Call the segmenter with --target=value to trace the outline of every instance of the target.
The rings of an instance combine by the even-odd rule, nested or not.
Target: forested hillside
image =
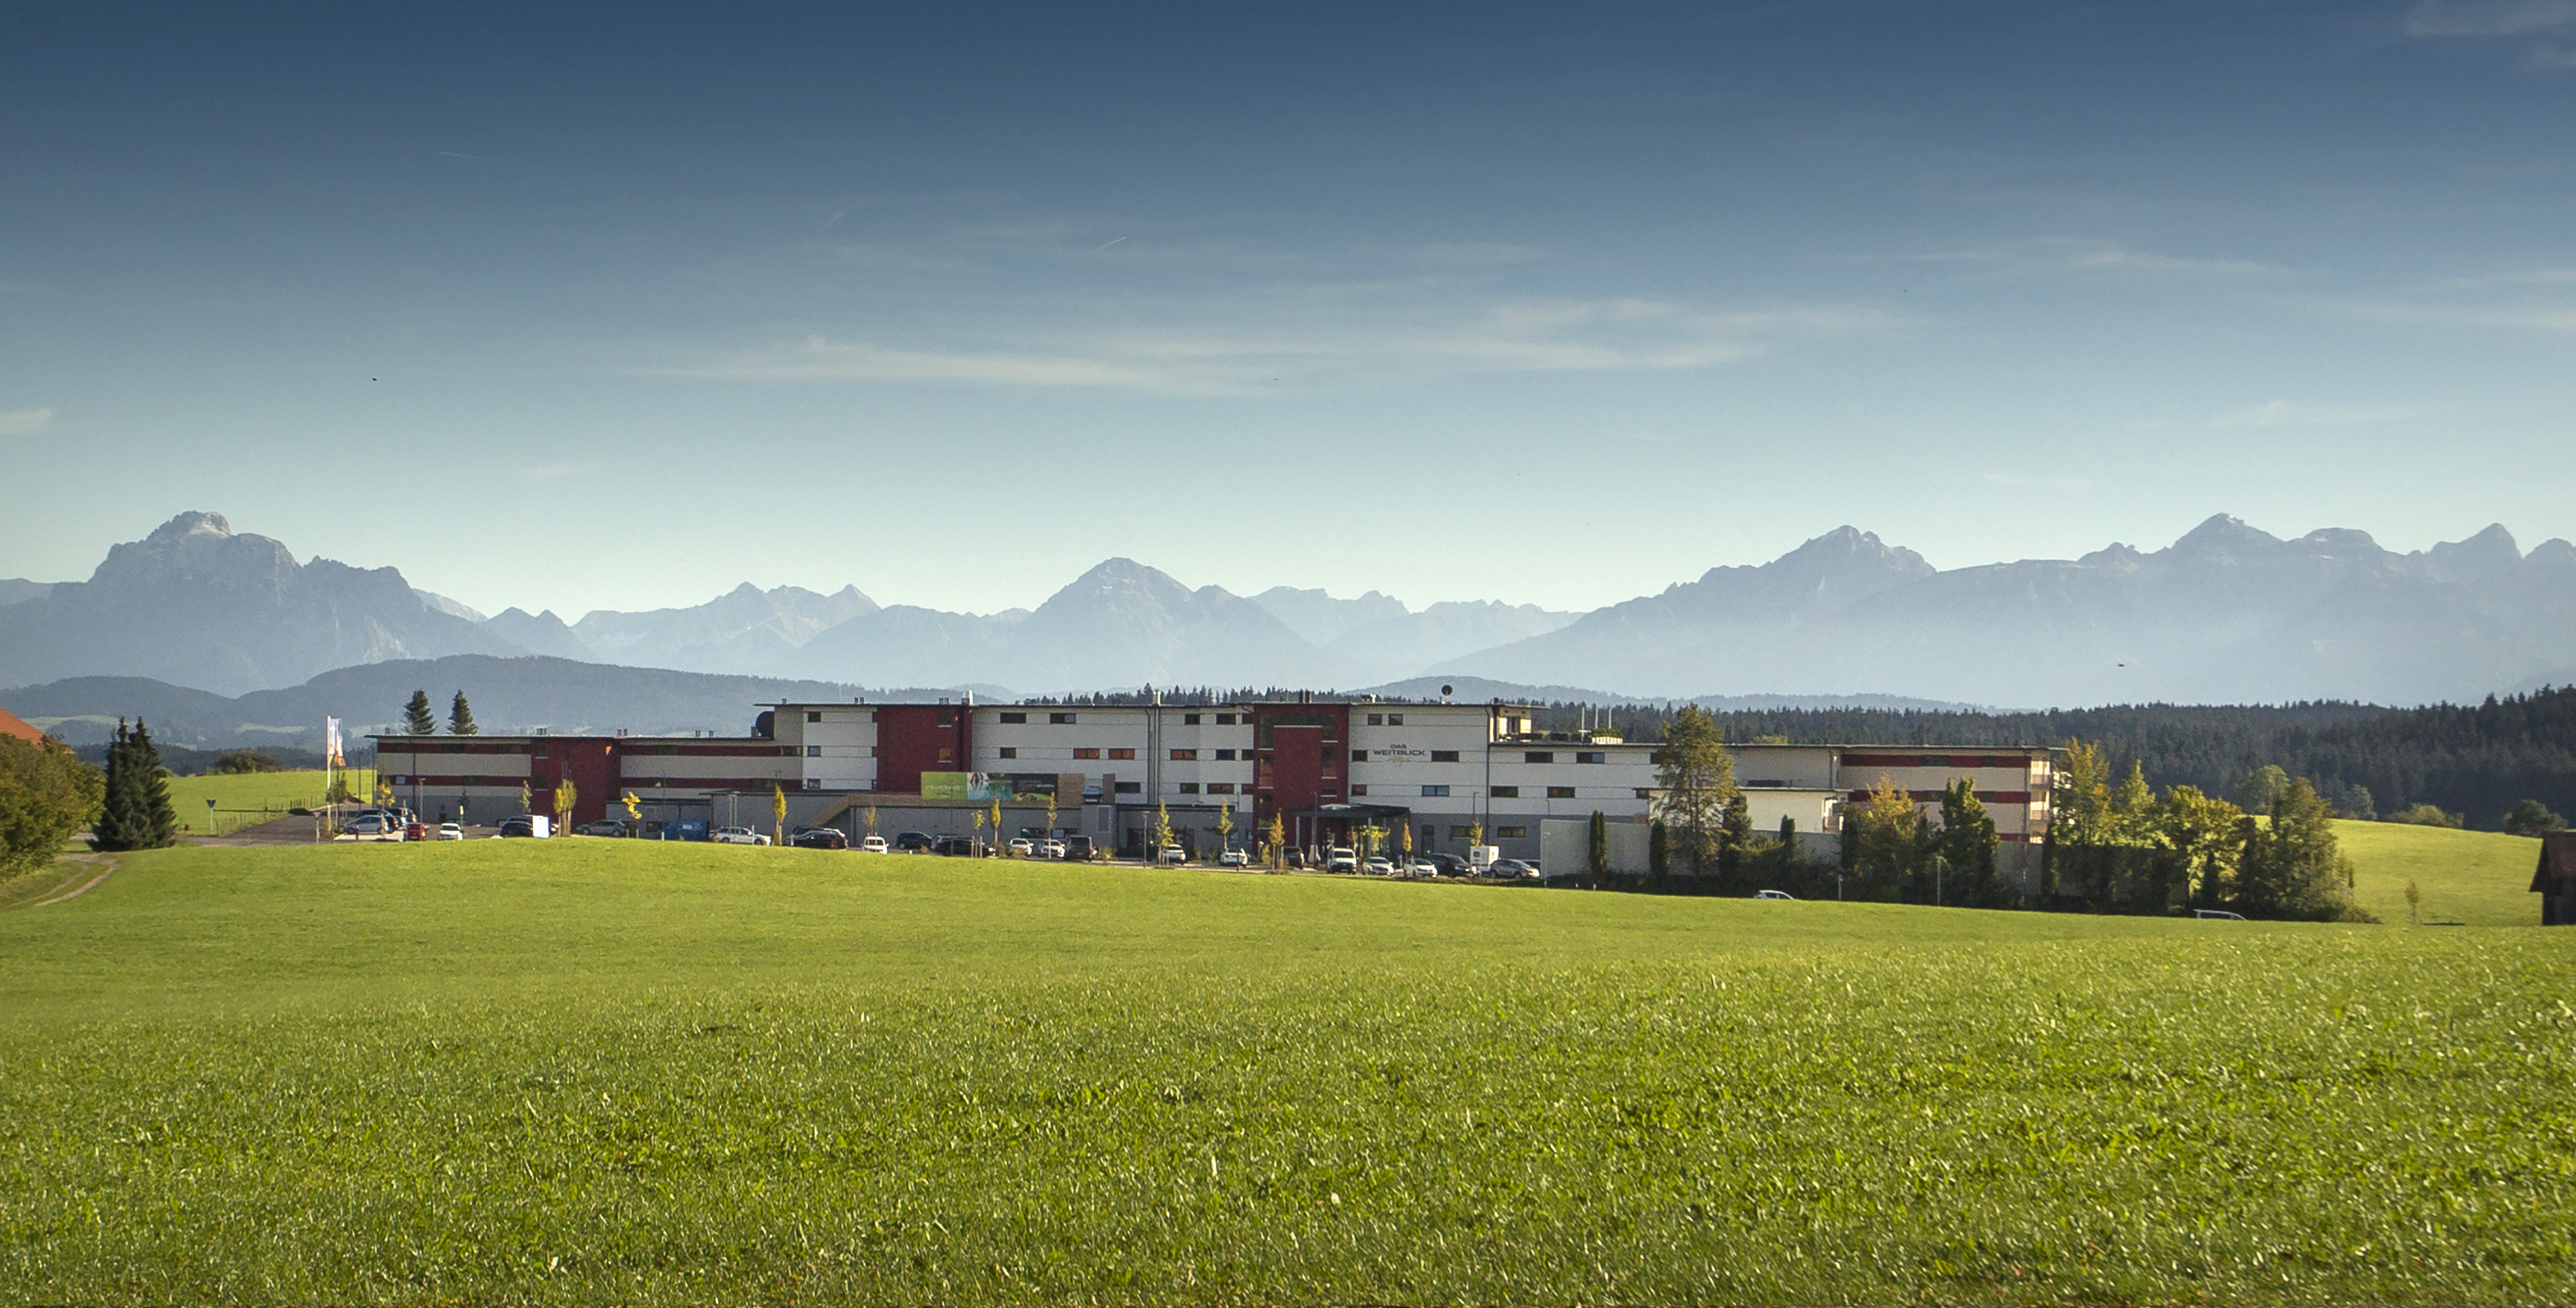
[[[2464,706],[2438,705],[2405,711],[2351,703],[2311,703],[2274,706],[2182,706],[2157,704],[2027,713],[1998,713],[1829,709],[1721,711],[1715,714],[1732,742],[1776,738],[1805,743],[1898,743],[1930,746],[2063,745],[2071,738],[2101,743],[2119,774],[2136,761],[2158,787],[2189,783],[2213,794],[2231,794],[2244,777],[2268,764],[2313,781],[2320,792],[2349,812],[2361,806],[2365,789],[2369,808],[2386,815],[2424,802],[2466,816],[2470,827],[2494,830],[2515,803],[2535,798],[2561,814],[2576,813],[2576,687],[2561,687]],[[1658,739],[1670,708],[1641,704],[1605,711],[1568,705],[1549,709],[1545,725],[1558,731],[1607,720],[1631,739]]]

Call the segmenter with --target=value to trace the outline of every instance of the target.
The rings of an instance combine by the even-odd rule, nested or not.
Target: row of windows
[[[1404,726],[1404,713],[1367,713],[1365,720],[1367,726]]]
[[[1070,752],[1076,760],[1095,760],[1103,758],[1104,749],[1091,747],[1077,747]],[[1199,751],[1194,748],[1176,748],[1169,751],[1170,761],[1199,761]],[[1108,760],[1134,760],[1137,752],[1132,748],[1107,748],[1105,752]],[[1212,761],[1237,761],[1238,751],[1232,748],[1212,749]],[[998,747],[997,754],[1000,759],[1014,760],[1019,758],[1018,747]],[[1242,751],[1243,758],[1249,761],[1252,751]]]
[[[1435,763],[1457,763],[1461,761],[1460,750],[1434,750],[1429,752],[1429,761]],[[1370,751],[1355,748],[1351,753],[1351,762],[1369,762]],[[1382,756],[1390,751],[1380,751]]]
[[[1003,724],[1025,724],[1030,720],[1026,711],[1003,711],[998,713],[998,721]],[[1049,725],[1073,725],[1077,723],[1077,714],[1073,712],[1051,712],[1047,715]],[[1251,714],[1239,715],[1235,713],[1218,713],[1213,715],[1215,725],[1228,726],[1237,725],[1239,717],[1248,724]],[[1193,712],[1182,714],[1183,725],[1194,726],[1203,725],[1203,714]],[[819,721],[819,715],[809,715],[809,721]]]
[[[1594,751],[1581,751],[1573,753],[1573,761],[1578,764],[1606,764],[1606,752]],[[1524,758],[1525,763],[1534,764],[1553,764],[1556,760],[1556,751],[1525,751]]]

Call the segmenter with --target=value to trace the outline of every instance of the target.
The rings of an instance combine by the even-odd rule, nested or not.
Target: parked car
[[[916,831],[907,831],[899,834],[895,842],[895,847],[899,852],[916,853],[927,853],[932,851],[934,844],[933,837],[927,833]]]
[[[703,819],[682,819],[669,822],[663,829],[662,838],[666,840],[704,842],[710,839],[709,823]]]
[[[863,838],[859,847],[860,852],[881,854],[889,852],[888,842],[881,836],[872,834]]]
[[[1246,867],[1250,865],[1250,856],[1245,850],[1230,848],[1221,852],[1218,860],[1219,866],[1230,867]]]
[[[1016,858],[1034,857],[1036,850],[1035,842],[1027,838],[1014,838],[1008,842],[1007,850],[1010,856]]]
[[[423,823],[415,820],[404,823],[401,829],[405,841],[417,841],[426,839],[428,835],[428,829]]]
[[[846,833],[831,827],[802,828],[792,836],[790,844],[796,848],[834,850],[845,850],[850,847]]]
[[[344,823],[341,828],[341,834],[356,836],[363,839],[402,840],[403,827],[398,817],[382,812],[369,812]]]
[[[1471,869],[1466,859],[1454,854],[1434,853],[1423,856],[1423,860],[1437,868],[1439,875],[1453,877],[1465,877],[1471,875]]]
[[[1795,897],[1785,892],[1773,889],[1765,889],[1757,892],[1753,897],[1758,900],[1772,900],[1793,901]]]
[[[1541,880],[1541,873],[1535,865],[1516,859],[1497,859],[1487,870],[1486,875],[1491,878],[1503,880]]]
[[[1415,861],[1400,869],[1402,875],[1410,879],[1436,879],[1443,874],[1440,865],[1425,859]]]
[[[1396,870],[1392,862],[1386,858],[1373,856],[1366,860],[1361,870],[1364,875],[1377,876],[1393,876]]]
[[[1041,842],[1038,848],[1039,856],[1048,859],[1060,860],[1067,857],[1067,844],[1064,839],[1050,838]]]
[[[464,839],[464,833],[460,824],[453,822],[440,823],[437,829],[434,838],[441,841],[454,840],[460,841]]]
[[[716,828],[711,839],[718,843],[765,846],[772,843],[771,838],[745,826],[728,826]]]
[[[535,819],[527,814],[504,819],[497,828],[497,836],[505,838],[520,838],[533,837],[537,834]]]
[[[630,833],[624,820],[609,818],[585,824],[576,828],[574,834],[582,836],[624,838]]]
[[[1187,862],[1188,856],[1186,850],[1177,845],[1166,845],[1161,847],[1157,853],[1156,862],[1168,864],[1183,864]]]
[[[1064,851],[1061,857],[1068,861],[1090,861],[1095,857],[1096,847],[1091,837],[1080,835],[1066,837],[1063,843]]]
[[[1327,850],[1325,857],[1323,870],[1329,873],[1356,873],[1361,867],[1355,850],[1344,847],[1334,847]]]
[[[971,836],[948,834],[936,836],[932,842],[930,852],[941,856],[973,856],[978,852],[976,841]]]

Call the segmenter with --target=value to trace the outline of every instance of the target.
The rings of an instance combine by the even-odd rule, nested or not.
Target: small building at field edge
[[[1532,706],[1299,697],[1204,704],[781,703],[765,706],[750,736],[376,736],[379,776],[423,816],[491,822],[523,808],[573,825],[623,813],[620,796],[633,792],[647,820],[768,827],[775,792],[786,792],[790,825],[965,835],[1000,802],[1005,835],[1084,834],[1111,848],[1140,853],[1160,810],[1192,853],[1259,845],[1275,820],[1292,849],[1351,844],[1353,830],[1376,824],[1390,849],[1464,854],[1478,836],[1508,857],[1539,860],[1544,824],[1604,814],[1612,823],[1646,824],[1656,795],[1655,745],[1606,733],[1535,730]],[[1955,779],[1968,777],[1997,825],[2005,872],[2028,879],[2037,869],[2035,840],[2045,831],[2053,756],[2046,748],[1980,748],[1974,752],[1874,746],[1730,745],[1755,830],[1770,835],[1787,819],[1812,858],[1833,858],[1843,808],[1884,778],[1929,808]],[[556,791],[571,782],[570,812],[554,812]]]
[[[2541,926],[2576,925],[2576,832],[2561,831],[2543,834],[2537,868],[2529,890],[2542,896]]]

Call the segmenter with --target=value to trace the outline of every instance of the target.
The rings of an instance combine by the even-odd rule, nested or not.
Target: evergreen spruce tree
[[[1587,860],[1587,870],[1592,877],[1599,878],[1609,873],[1609,851],[1606,816],[1601,810],[1595,810],[1591,815],[1588,827]]]
[[[430,702],[424,690],[416,689],[406,704],[404,711],[404,732],[413,736],[425,736],[435,734],[436,724],[431,712]]]
[[[1945,789],[1942,801],[1942,825],[1936,844],[1954,883],[1948,887],[1948,902],[1971,907],[2003,907],[2009,905],[1996,871],[1996,852],[1999,841],[1994,822],[1974,792],[1972,780],[1961,777]]]
[[[117,851],[135,848],[133,832],[138,829],[129,767],[127,763],[129,728],[121,717],[107,746],[105,757],[105,775],[100,812],[92,826],[93,848],[102,851]]]
[[[1725,891],[1732,893],[1744,890],[1745,856],[1753,837],[1748,803],[1741,792],[1729,796],[1723,806],[1719,832],[1718,867]]]
[[[104,852],[162,848],[174,844],[178,825],[157,751],[143,722],[138,719],[129,730],[121,718],[108,750],[107,778],[100,817],[93,830],[93,847]]]
[[[1654,820],[1650,827],[1649,850],[1649,871],[1651,876],[1660,879],[1670,874],[1670,847],[1669,834],[1665,824],[1660,820]]]
[[[1728,801],[1737,795],[1732,756],[1722,742],[1722,734],[1713,717],[1696,705],[1684,705],[1665,728],[1663,747],[1654,754],[1662,796],[1659,813],[1673,824],[1681,855],[1695,876],[1717,871],[1721,830]]]
[[[460,688],[454,695],[449,720],[449,734],[459,736],[472,736],[480,733],[467,700]]]

